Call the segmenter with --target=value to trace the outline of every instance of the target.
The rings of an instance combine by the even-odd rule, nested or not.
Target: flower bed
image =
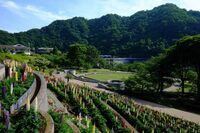
[[[7,132],[12,133],[16,132],[23,133],[30,133],[43,132],[45,128],[45,122],[43,118],[39,113],[35,112],[34,111],[32,108],[28,111],[24,108],[23,108],[19,110],[20,111],[16,113],[18,114],[11,115],[7,117],[9,117],[9,125],[3,123],[4,119],[5,119],[2,114],[0,117],[0,132]],[[9,128],[7,131],[7,126],[9,126]]]
[[[72,110],[75,115],[79,115],[79,113],[82,113],[83,117],[84,116],[89,114],[92,118],[93,123],[95,123],[99,129],[100,131],[105,132],[106,132],[107,127],[105,123],[105,120],[101,114],[95,106],[85,99],[84,98],[84,102],[87,104],[87,108],[83,108],[81,103],[79,102],[83,97],[78,93],[77,93],[74,95],[72,91],[68,90],[66,94],[67,94],[67,97],[71,100],[68,102],[72,108]],[[49,88],[53,91],[59,96],[65,96],[64,92],[60,91],[64,89],[61,89],[59,87],[60,85],[56,86],[58,87],[53,87],[53,85],[52,84],[48,84],[48,88]],[[64,101],[63,99],[62,101]]]
[[[123,115],[138,131],[143,132],[141,131],[150,132],[200,132],[200,126],[192,122],[173,117],[169,115],[152,110],[143,106],[142,106],[135,104],[133,100],[119,95],[113,95],[111,96],[105,93],[103,99],[111,106]],[[101,95],[99,95],[97,96],[101,97]],[[107,95],[107,99],[106,97]]]
[[[71,112],[75,114],[76,116],[81,114],[83,117],[87,116],[91,118],[93,124],[94,122],[95,124],[101,132],[105,132],[113,130],[116,132],[130,132],[128,129],[123,127],[123,124],[121,120],[120,119],[116,120],[116,118],[113,112],[104,105],[97,99],[95,97],[92,92],[92,91],[87,88],[78,89],[78,88],[72,86],[68,86],[66,90],[66,94],[65,92],[63,83],[59,83],[55,85],[57,86],[50,84],[48,84],[48,88],[49,88],[54,92],[55,92],[58,97],[60,97],[60,100],[69,104],[71,108]],[[86,92],[83,91],[85,90]]]
[[[33,75],[29,73],[27,76],[27,81],[26,79],[23,83],[19,82],[15,82],[15,80],[13,79],[8,79],[3,81],[3,83],[0,83],[0,88],[4,89],[3,88],[3,86],[6,90],[5,94],[2,94],[5,92],[1,91],[0,92],[0,99],[2,106],[3,107],[7,110],[9,110],[11,105],[17,102],[17,101],[29,88],[32,84],[34,80],[34,76]],[[14,85],[13,86],[13,91],[11,95],[11,84],[16,84]],[[3,96],[4,95],[6,96]]]
[[[71,111],[76,113],[76,116],[80,111],[84,117],[84,115],[90,116],[102,133],[107,126],[111,131],[112,129],[116,132],[123,127],[123,123],[116,125],[115,116],[110,111],[110,110],[100,103],[99,99],[103,100],[118,112],[136,128],[140,132],[196,132],[200,132],[200,127],[198,124],[191,122],[162,113],[153,110],[136,104],[133,100],[123,96],[115,94],[110,94],[90,89],[91,88],[70,86],[67,87],[63,85],[59,92],[65,97],[65,90],[62,88],[67,88],[66,91],[67,102],[74,107]],[[96,118],[100,119],[99,122]]]
[[[106,119],[107,120],[107,124],[110,128],[111,126],[115,133],[121,132],[126,133],[130,133],[130,130],[126,128],[125,124],[123,124],[123,122],[116,116],[114,114],[106,105],[102,104],[100,100],[96,98],[93,98],[93,100],[94,104],[95,104]]]
[[[64,115],[59,113],[52,110],[50,110],[49,113],[53,119],[54,120],[55,132],[56,133],[73,133],[73,131],[71,127],[67,124],[67,119],[65,115],[64,117]]]

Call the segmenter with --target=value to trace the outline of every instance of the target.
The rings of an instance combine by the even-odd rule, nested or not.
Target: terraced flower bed
[[[55,132],[56,133],[73,133],[73,131],[71,127],[67,124],[67,119],[65,115],[63,114],[58,113],[60,112],[56,112],[52,110],[50,110],[49,113],[53,119],[54,120]]]
[[[63,83],[58,83],[58,85],[48,84],[48,88],[49,88],[54,92],[55,92],[58,97],[64,97],[60,100],[62,100],[62,102],[66,102],[70,106],[70,110],[69,111],[79,118],[81,114],[81,118],[79,119],[88,118],[85,123],[90,119],[93,124],[102,132],[114,131],[115,132],[131,132],[128,129],[123,127],[123,124],[121,120],[115,116],[113,112],[102,104],[93,94],[91,90],[84,88],[80,89],[76,88],[73,86],[64,87]],[[91,126],[86,126],[85,130],[89,130],[87,129]],[[83,128],[82,131],[84,132]],[[76,125],[81,125],[79,124],[78,124]]]
[[[2,91],[0,91],[0,96],[1,106],[5,108],[7,110],[9,110],[11,105],[17,102],[17,101],[29,88],[32,84],[34,80],[34,76],[30,73],[28,73],[27,78],[28,79],[23,82],[23,83],[19,81],[15,81],[13,78],[9,79],[7,79],[1,82],[0,84],[0,88],[2,88]],[[13,86],[12,92],[11,93],[11,89],[12,87],[10,86]],[[5,92],[3,92],[3,89],[5,89]],[[6,94],[3,94],[4,93]]]
[[[134,127],[140,132],[158,132],[156,133],[163,132],[200,132],[200,127],[198,124],[177,118],[171,116],[136,104],[133,100],[123,96],[115,94],[110,94],[90,89],[91,88],[69,85],[67,86],[62,83],[57,82],[57,85],[50,85],[52,90],[56,92],[65,97],[65,102],[70,105],[71,109],[70,111],[77,115],[81,112],[82,115],[91,117],[92,122],[95,123],[99,130],[103,132],[109,131],[120,132],[130,132],[130,130],[127,130],[122,120],[116,120],[116,115],[107,107],[99,101],[102,100],[112,107],[126,119]]]
[[[42,130],[44,124],[43,119],[43,118],[38,112],[34,112],[33,109],[29,109],[25,110],[25,107],[20,108],[20,110],[14,111],[11,107],[11,105],[15,104],[19,99],[30,87],[33,83],[34,79],[34,77],[32,73],[32,69],[26,64],[20,64],[17,62],[8,60],[3,63],[5,63],[5,78],[1,81],[0,86],[1,89],[0,94],[0,132],[22,132],[20,133],[29,132],[40,132],[40,130]],[[9,114],[11,113],[11,109],[14,114]]]
[[[83,118],[86,117],[86,116],[89,112],[91,115],[92,116],[96,117],[97,120],[95,124],[99,126],[100,126],[101,131],[105,130],[107,128],[104,123],[101,122],[104,121],[104,120],[100,113],[96,113],[99,111],[95,110],[95,106],[93,109],[93,106],[89,105],[88,104],[88,109],[82,107],[82,105],[80,103],[79,95],[73,95],[73,92],[69,91],[65,94],[62,90],[64,90],[63,86],[60,84],[56,86],[56,87],[51,84],[48,84],[48,88],[54,92],[57,96],[59,99],[60,95],[62,97],[61,101],[70,105],[71,111],[69,112],[73,113],[74,117],[77,116],[77,119],[73,119],[74,124],[76,124],[78,126],[80,126],[79,128],[80,128],[81,132],[90,132],[92,131],[92,127],[90,123],[91,123],[88,117],[87,122],[82,121]],[[83,123],[84,127],[84,128],[81,126],[79,125],[81,124],[79,123]],[[79,119],[81,119],[81,122],[78,120]],[[80,116],[81,114],[81,118],[79,118]],[[88,123],[90,124],[87,124]]]
[[[143,106],[142,106],[135,104],[133,100],[119,95],[113,94],[114,95],[103,93],[105,94],[98,95],[98,97],[103,99],[105,101],[111,106],[115,109],[127,119],[138,131],[143,132],[141,131],[148,132],[200,132],[200,126],[192,122],[173,117],[169,115],[152,110]]]
[[[31,108],[28,112],[25,108],[21,108],[16,114],[10,115],[5,115],[5,114],[0,116],[0,131],[1,133],[5,132],[6,133],[33,133],[44,132],[45,128],[45,122],[43,118],[38,112],[34,112],[34,109]],[[6,121],[5,123],[2,121]]]

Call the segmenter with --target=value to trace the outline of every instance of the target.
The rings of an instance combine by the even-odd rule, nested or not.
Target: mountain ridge
[[[71,19],[63,20],[57,20],[46,26],[39,29],[31,29],[25,32],[14,33],[14,34],[3,32],[5,31],[0,31],[0,44],[12,44],[19,43],[27,45],[29,42],[32,47],[38,47],[42,46],[55,47],[63,51],[66,51],[69,45],[75,43],[82,43],[94,45],[96,47],[100,50],[102,54],[110,54],[118,56],[139,57],[148,57],[156,55],[161,52],[166,48],[172,45],[175,41],[183,36],[196,34],[200,33],[200,12],[196,11],[189,11],[180,8],[173,4],[166,4],[153,8],[152,10],[140,11],[128,17],[123,17],[116,14],[108,14],[103,16],[99,18],[91,19],[86,19],[83,17],[75,17]]]

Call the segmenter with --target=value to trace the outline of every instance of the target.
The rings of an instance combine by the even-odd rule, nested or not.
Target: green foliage
[[[107,106],[102,103],[101,102],[101,101],[96,98],[93,98],[93,101],[94,103],[106,119],[107,120],[107,124],[110,129],[114,129],[114,131],[118,133],[125,132],[123,133],[128,132],[126,133],[131,132],[122,127],[123,125],[122,126],[122,121],[118,120],[116,120],[116,118],[114,114]]]
[[[62,114],[58,113],[59,112],[55,112],[51,110],[50,109],[49,113],[53,119],[54,121],[55,126],[54,124],[55,128],[55,133],[73,133],[73,131],[71,127],[65,122],[67,122],[66,119],[67,120],[65,116],[64,117],[63,115],[64,119],[62,122],[61,120]]]
[[[99,57],[99,51],[93,46],[81,44],[72,44],[74,45],[70,45],[68,55],[69,61],[72,67],[73,66],[80,68],[83,67],[83,68],[88,69],[92,68],[93,66],[97,64]]]
[[[11,117],[12,129],[13,132],[15,132],[28,133],[26,132],[33,133],[40,132],[41,129],[44,128],[45,123],[42,116],[38,113],[36,113],[35,114],[34,109],[31,108],[30,111],[26,111],[26,109],[22,109],[15,115]]]
[[[15,103],[16,103],[16,102],[29,88],[32,84],[34,80],[34,76],[30,75],[30,72],[27,77],[27,80],[23,83],[17,82],[15,87],[13,89],[13,93],[11,96],[10,92],[10,88],[11,84],[13,81],[13,79],[9,79],[4,81],[6,86],[6,97],[4,98],[2,98],[2,91],[0,91],[0,98],[2,106],[6,109],[9,110],[11,105]],[[0,85],[0,88],[2,88],[2,82]]]
[[[181,80],[182,96],[184,93],[185,86],[185,81],[189,81],[196,85],[197,87],[197,93],[200,97],[200,64],[199,60],[200,56],[199,49],[200,51],[200,35],[197,35],[193,36],[186,36],[176,42],[175,45],[166,50],[166,51],[158,56],[151,59],[144,63],[145,65],[144,69],[139,71],[134,77],[129,78],[126,82],[126,89],[129,90],[140,88],[137,86],[147,86],[144,88],[157,88],[157,92],[162,92],[164,88],[164,82],[170,82],[163,78],[166,77],[170,77],[177,78]],[[195,86],[192,88],[196,88]]]
[[[26,32],[23,32],[11,34],[4,31],[0,31],[0,44],[13,44],[20,43],[26,45],[31,44],[31,47],[40,47],[45,46],[52,47],[56,47],[63,52],[66,51],[70,44],[79,43],[87,44],[91,44],[95,46],[103,54],[110,54],[120,56],[146,57],[150,57],[157,54],[173,44],[174,41],[179,38],[186,35],[191,35],[198,34],[200,29],[200,13],[196,11],[188,11],[179,8],[175,5],[171,4],[166,4],[147,11],[140,11],[129,17],[122,17],[114,14],[110,14],[103,16],[100,18],[88,20],[84,18],[80,17],[76,17],[71,19],[65,20],[59,20],[55,21],[49,25],[40,29],[32,29]]]
[[[180,131],[189,132],[199,132],[200,128],[200,126],[198,124],[187,121],[162,113],[158,112],[159,111],[152,110],[143,106],[136,104],[133,100],[123,96],[115,94],[111,96],[109,96],[109,94],[104,93],[104,98],[107,94],[107,98],[105,98],[108,104],[111,106],[123,116],[140,132],[144,131],[145,132],[149,133],[154,131],[155,132],[182,132]],[[99,98],[103,97],[101,96],[103,95],[98,95]]]

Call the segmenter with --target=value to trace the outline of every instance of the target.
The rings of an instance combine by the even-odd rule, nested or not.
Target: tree
[[[87,58],[86,56],[87,52],[87,48],[86,45],[82,44],[74,44],[69,46],[68,57],[70,62],[72,66],[79,67],[79,68],[84,66],[85,62]]]
[[[99,61],[99,56],[100,52],[96,49],[97,48],[91,45],[88,45],[87,48],[87,59],[86,59],[88,63],[89,61],[89,65],[90,64],[93,66],[97,66],[97,62]]]

